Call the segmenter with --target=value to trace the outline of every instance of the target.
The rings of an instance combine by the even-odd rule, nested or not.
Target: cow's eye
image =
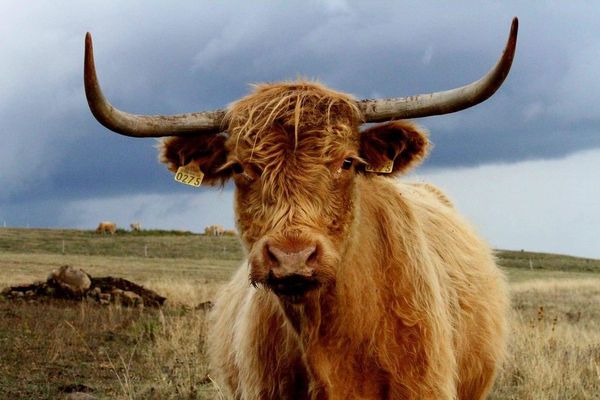
[[[341,168],[345,170],[347,170],[351,168],[353,164],[353,159],[351,158],[345,158],[343,162]]]
[[[251,164],[247,163],[233,162],[228,167],[236,177],[237,183],[249,183],[254,181],[261,176],[262,171],[258,166]]]
[[[239,163],[235,163],[231,165],[231,170],[236,174],[240,174],[244,172],[244,170],[243,166]]]

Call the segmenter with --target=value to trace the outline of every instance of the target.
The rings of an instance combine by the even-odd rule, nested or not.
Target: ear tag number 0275
[[[184,166],[180,166],[177,171],[174,178],[177,182],[196,187],[200,187],[204,174],[199,167],[194,161]]]
[[[375,168],[370,165],[366,165],[365,169],[367,172],[382,173],[387,174],[391,173],[393,171],[394,161],[392,160],[387,160],[385,163],[378,168]]]

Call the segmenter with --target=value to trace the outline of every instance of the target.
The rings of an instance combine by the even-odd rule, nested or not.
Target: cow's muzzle
[[[262,264],[266,273],[263,282],[266,286],[279,296],[284,296],[297,301],[309,292],[318,288],[320,284],[317,275],[317,271],[321,252],[318,242],[283,242],[267,241],[263,243],[261,251]]]

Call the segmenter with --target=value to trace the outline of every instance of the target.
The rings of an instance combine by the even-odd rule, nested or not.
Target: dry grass
[[[54,399],[62,397],[62,393],[83,384],[101,398],[120,399],[200,399],[213,398],[214,386],[206,377],[207,369],[204,354],[205,311],[193,310],[196,305],[212,298],[219,285],[230,276],[240,261],[227,259],[153,258],[125,256],[100,256],[5,252],[0,254],[0,288],[45,279],[49,272],[65,264],[84,269],[93,276],[117,276],[130,279],[167,297],[167,306],[160,310],[123,308],[116,306],[99,307],[88,303],[73,304],[57,301],[46,303],[11,303],[0,300],[0,398]]]
[[[12,303],[0,300],[0,398],[56,399],[79,384],[88,387],[98,398],[117,399],[219,399],[219,392],[207,376],[204,342],[206,329],[205,312],[193,308],[198,304],[211,298],[222,282],[228,278],[239,262],[232,257],[214,258],[203,257],[198,249],[186,248],[186,258],[150,258],[116,254],[106,255],[62,254],[58,252],[18,252],[13,249],[0,254],[0,287],[43,279],[53,269],[65,264],[83,268],[94,276],[111,275],[132,279],[168,297],[168,305],[161,310],[123,308],[116,306],[101,307],[89,303],[68,304],[57,301],[42,304]],[[600,273],[585,271],[590,265],[595,272],[598,261],[567,258],[570,268],[566,272],[555,257],[533,253],[513,252],[505,260],[523,268],[507,268],[513,295],[513,324],[509,358],[495,385],[491,399],[600,399]],[[38,250],[49,246],[39,237]],[[81,242],[81,253],[91,245]],[[529,259],[535,259],[536,266],[531,270]],[[170,235],[165,243],[174,240]]]
[[[153,378],[138,387],[135,398],[146,399],[150,398],[161,399],[197,399],[216,398],[217,392],[208,375],[208,366],[206,362],[204,343],[206,328],[206,321],[203,312],[191,312],[176,316],[161,316],[159,328],[152,346],[147,346],[142,356],[146,361],[148,376]]]
[[[214,393],[213,385],[208,381],[204,353],[205,312],[190,309],[169,307],[164,310],[142,310],[108,306],[104,308],[84,303],[75,306],[57,302],[46,304],[14,304],[0,303],[0,343],[3,350],[0,356],[0,399],[57,399],[70,386],[83,385],[101,398],[120,399],[205,399]]]
[[[600,277],[589,277],[585,279],[538,279],[526,282],[514,283],[512,287],[514,312],[510,353],[505,368],[497,380],[493,399],[600,399]]]

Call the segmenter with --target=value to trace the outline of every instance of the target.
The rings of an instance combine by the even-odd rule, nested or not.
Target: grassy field
[[[209,299],[234,270],[243,256],[236,238],[228,237],[214,238],[182,232],[121,232],[114,236],[100,236],[90,231],[19,229],[0,229],[0,288],[45,279],[50,271],[65,264],[84,269],[93,276],[111,275],[131,279],[168,297],[167,305],[160,310],[101,306],[85,302],[67,305],[59,301],[42,303],[12,302],[0,298],[0,399],[56,399],[73,390],[89,391],[98,398],[117,399],[219,399],[219,394],[208,378],[204,354],[204,333],[206,328],[204,311],[193,309],[198,304]],[[518,251],[498,251],[497,255],[512,284],[513,316],[510,356],[494,388],[492,399],[600,399],[600,261],[566,256]]]
[[[149,231],[133,232],[119,231],[114,235],[100,235],[93,231],[71,230],[35,229],[24,229],[0,228],[0,252],[5,252],[27,254],[60,254],[90,256],[107,256],[130,257],[159,258],[175,258],[237,260],[242,259],[242,251],[237,238],[229,236],[215,237],[207,236],[180,231]]]

